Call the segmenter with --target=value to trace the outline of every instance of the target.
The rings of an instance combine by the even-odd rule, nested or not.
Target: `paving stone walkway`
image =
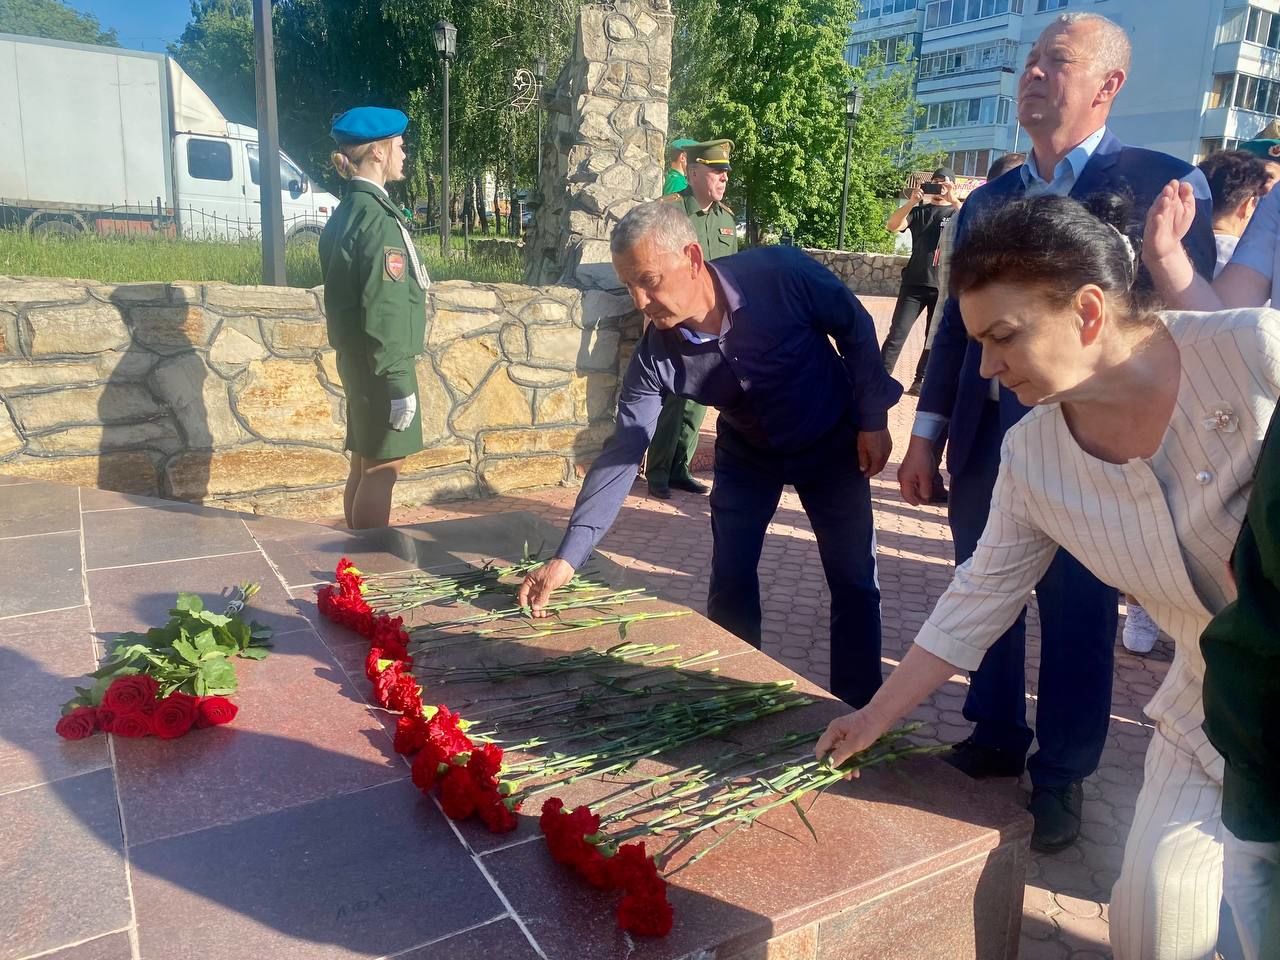
[[[1110,956],[1107,903],[1122,860],[1124,838],[1132,817],[1151,728],[1141,710],[1166,674],[1173,648],[1165,638],[1145,657],[1126,652],[1118,638],[1111,727],[1099,770],[1085,782],[1084,826],[1078,844],[1056,855],[1031,854],[1024,908],[1021,960],[1093,960]],[[901,499],[895,481],[898,457],[906,444],[917,401],[906,396],[890,415],[895,451],[888,468],[873,483],[883,607],[883,655],[887,670],[898,662],[952,576],[952,548],[944,507],[913,507]],[[814,538],[797,496],[788,488],[768,532],[760,565],[764,622],[763,651],[821,686],[829,683],[828,594]],[[635,572],[658,594],[704,613],[711,553],[708,499],[676,491],[667,503],[650,498],[643,482],[637,482],[616,524],[600,546],[610,558]],[[556,489],[528,494],[399,511],[393,519],[397,525],[526,509],[560,525],[567,519],[577,489]],[[942,742],[957,742],[970,732],[961,712],[966,689],[966,679],[957,675],[912,715],[925,724],[921,732]],[[1029,713],[1034,717],[1039,656],[1039,629],[1033,603],[1027,631]],[[913,371],[922,341],[923,317],[904,348],[897,373],[903,378]],[[893,301],[871,297],[866,302],[883,336]],[[702,451],[708,451],[715,432],[713,412],[704,428]],[[1010,792],[1030,790],[1025,776],[1021,783],[1007,782]],[[710,471],[699,471],[700,478],[710,483]]]

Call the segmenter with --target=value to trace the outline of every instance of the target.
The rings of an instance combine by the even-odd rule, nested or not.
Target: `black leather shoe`
[[[672,488],[700,495],[706,495],[710,488],[690,476],[685,477],[673,477],[668,485]]]
[[[972,738],[968,738],[941,755],[941,759],[972,778],[979,779],[998,777],[1020,777],[1025,766],[1025,757],[1010,751],[980,745],[973,742]]]
[[[915,397],[919,397],[923,386],[923,380],[916,380],[905,390],[905,395]]]
[[[648,486],[649,495],[657,499],[666,500],[670,499],[671,493],[669,485],[650,482]]]
[[[1061,786],[1034,786],[1028,808],[1034,819],[1034,826],[1031,842],[1032,849],[1045,853],[1054,853],[1064,850],[1075,842],[1080,832],[1083,798],[1082,781],[1077,780]]]

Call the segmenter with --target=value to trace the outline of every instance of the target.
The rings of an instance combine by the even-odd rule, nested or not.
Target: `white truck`
[[[0,34],[0,224],[46,235],[144,233],[199,239],[237,240],[261,235],[261,210],[257,131],[229,121],[175,61],[161,54]],[[282,152],[279,158],[286,239],[315,239],[339,201],[337,197],[316,188],[298,166]]]

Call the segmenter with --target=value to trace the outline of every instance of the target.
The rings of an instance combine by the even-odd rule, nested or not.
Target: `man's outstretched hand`
[[[574,574],[575,568],[561,558],[555,558],[527,573],[518,591],[518,604],[525,608],[532,607],[532,615],[536,618],[546,617],[545,605],[553,592],[568,582]]]

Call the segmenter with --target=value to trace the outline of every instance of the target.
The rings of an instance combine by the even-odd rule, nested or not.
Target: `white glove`
[[[417,396],[411,395],[402,399],[391,399],[390,404],[389,426],[396,431],[404,431],[411,425],[417,410]]]

